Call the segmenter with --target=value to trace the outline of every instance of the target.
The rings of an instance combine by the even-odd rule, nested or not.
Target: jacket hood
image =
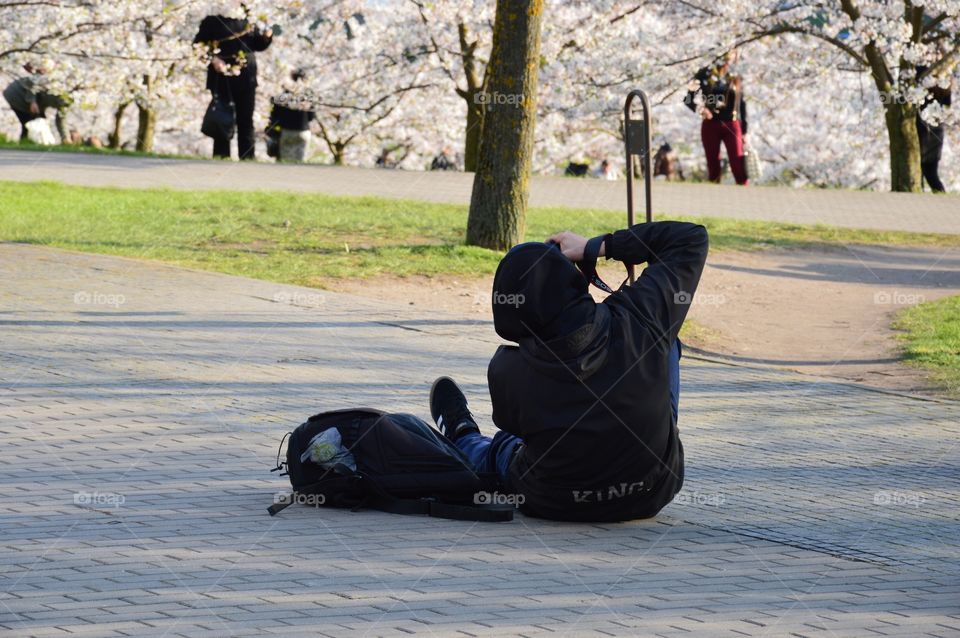
[[[572,333],[593,322],[597,305],[588,290],[588,282],[574,264],[561,253],[558,247],[538,242],[531,242],[515,246],[501,260],[494,278],[492,299],[495,330],[504,339],[519,343],[527,339],[548,342]]]
[[[592,322],[586,323],[569,333],[544,342],[534,338],[525,338],[520,343],[520,353],[531,367],[558,380],[569,380],[572,375],[581,380],[588,378],[601,369],[608,358],[611,333],[611,314],[606,304],[597,304]]]

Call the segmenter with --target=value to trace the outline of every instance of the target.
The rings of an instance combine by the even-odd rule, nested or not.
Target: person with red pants
[[[749,184],[744,153],[744,138],[747,133],[747,106],[742,94],[742,79],[731,73],[731,68],[738,58],[735,50],[727,53],[720,64],[702,68],[695,76],[697,87],[689,91],[684,101],[691,110],[700,114],[703,119],[701,130],[702,141],[706,155],[709,180],[719,184],[721,177],[721,142],[726,148],[730,166],[737,185]],[[701,97],[699,106],[697,99],[698,93]]]

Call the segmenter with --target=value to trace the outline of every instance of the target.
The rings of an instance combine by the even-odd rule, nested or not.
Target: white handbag
[[[744,153],[745,165],[748,177],[752,180],[759,180],[762,176],[762,165],[759,156],[749,142],[744,142]]]
[[[44,118],[40,117],[29,121],[25,124],[27,131],[29,141],[39,145],[56,145],[56,140],[51,130],[48,121]]]

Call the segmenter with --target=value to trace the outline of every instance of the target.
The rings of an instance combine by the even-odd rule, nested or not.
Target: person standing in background
[[[282,162],[304,162],[308,156],[311,139],[310,122],[316,118],[312,95],[304,86],[305,74],[302,70],[296,70],[291,73],[291,84],[280,94],[271,99],[272,105],[268,135],[279,133],[277,144],[277,159]]]
[[[921,152],[921,166],[923,177],[932,191],[942,193],[946,190],[939,176],[939,164],[941,159],[945,132],[943,124],[933,125],[924,120],[921,113],[917,114],[917,127]],[[921,111],[934,102],[938,103],[941,107],[949,107],[952,103],[951,88],[937,85],[929,89],[928,96],[920,110]],[[920,81],[927,72],[927,66],[917,66],[917,76]]]
[[[738,51],[732,50],[727,53],[720,64],[700,69],[694,78],[696,86],[690,90],[684,100],[687,107],[702,116],[701,136],[707,162],[709,180],[719,184],[721,177],[721,143],[726,147],[731,170],[738,185],[749,185],[744,154],[744,139],[747,134],[747,108],[742,89],[742,78],[732,73],[732,68],[738,59]],[[697,99],[698,93],[702,97],[699,105]]]
[[[257,69],[255,52],[266,50],[272,42],[273,30],[269,29],[262,31],[249,24],[249,20],[210,15],[202,20],[193,43],[205,45],[211,60],[208,66],[206,87],[214,95],[225,95],[231,98],[235,106],[238,146],[238,155],[241,160],[255,160],[255,138],[253,120],[257,82]],[[213,157],[230,158],[230,139],[214,138]]]
[[[56,109],[55,123],[62,144],[68,144],[72,141],[67,131],[66,118],[66,111],[71,102],[69,97],[52,93],[45,90],[45,70],[28,64],[23,67],[28,75],[16,79],[3,90],[3,96],[13,110],[21,125],[20,142],[25,141],[28,137],[27,123],[33,120],[45,118],[45,112],[48,107]]]

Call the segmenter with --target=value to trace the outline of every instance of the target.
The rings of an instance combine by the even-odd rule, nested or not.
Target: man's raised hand
[[[577,262],[582,261],[587,239],[570,231],[565,231],[554,234],[546,242],[559,244],[562,254],[573,262]]]

